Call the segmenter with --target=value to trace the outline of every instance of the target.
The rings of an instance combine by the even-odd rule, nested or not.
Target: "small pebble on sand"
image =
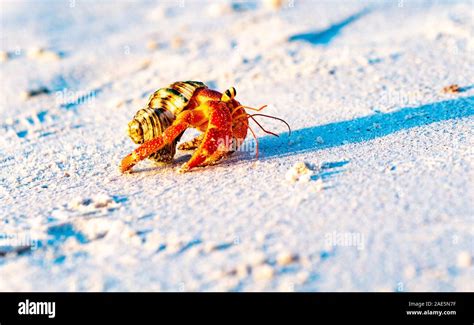
[[[461,89],[458,84],[454,84],[447,86],[442,89],[442,92],[448,94],[453,94],[458,93],[462,90]]]
[[[246,257],[246,260],[249,265],[258,265],[263,263],[266,259],[266,257],[264,253],[260,251],[250,252]]]
[[[61,59],[61,57],[58,53],[51,51],[44,51],[40,57],[43,60],[57,61]]]
[[[109,196],[105,194],[97,194],[93,199],[95,209],[96,208],[103,208],[113,203],[113,199]]]
[[[123,106],[125,104],[125,100],[123,99],[117,98],[112,99],[110,102],[109,102],[111,107],[119,108]]]
[[[108,220],[100,218],[94,218],[92,219],[82,219],[76,222],[75,223],[75,228],[81,232],[88,240],[93,240],[104,237],[107,233],[111,224]]]
[[[37,47],[33,47],[27,51],[27,56],[30,58],[35,59],[48,60],[55,61],[53,60],[58,60],[61,58],[59,54],[53,51],[44,49],[45,48]]]
[[[294,292],[295,290],[295,284],[294,282],[289,280],[286,280],[284,281],[278,285],[278,291],[281,292]]]
[[[281,8],[282,8],[283,4],[283,0],[264,0],[264,6],[267,8],[277,10]]]
[[[171,47],[174,49],[178,49],[182,47],[184,43],[183,39],[179,37],[174,37],[171,41]]]
[[[274,271],[272,267],[269,265],[265,264],[257,267],[252,270],[252,273],[255,280],[270,280],[274,275]]]
[[[266,233],[262,232],[263,231],[259,231],[255,234],[255,238],[257,242],[262,243],[265,241],[266,237]]]
[[[110,210],[118,207],[118,204],[114,201],[112,197],[111,197],[106,194],[99,194],[91,198],[84,198],[78,197],[74,199],[69,202],[68,207],[71,210],[77,211],[84,214],[87,213],[95,213],[102,212],[106,209]]]
[[[279,253],[276,259],[278,265],[283,266],[285,266],[297,261],[298,257],[297,255],[290,252],[283,252]]]
[[[0,62],[4,62],[8,60],[9,58],[10,57],[8,52],[4,51],[0,51]]]
[[[68,206],[73,209],[78,209],[83,207],[88,206],[92,203],[92,200],[85,198],[80,197],[76,197],[69,202]]]
[[[296,274],[296,279],[298,282],[299,283],[303,283],[307,281],[309,279],[310,275],[307,271],[300,271],[300,272]]]
[[[139,68],[137,69],[139,70],[143,70],[147,69],[151,64],[153,62],[149,59],[144,59],[140,64]]]
[[[146,47],[150,50],[154,50],[158,48],[159,47],[157,42],[154,40],[148,40],[147,44],[146,42]]]
[[[457,266],[461,268],[466,268],[472,265],[472,258],[470,253],[467,251],[463,251],[459,253],[457,257]]]
[[[20,95],[23,100],[27,100],[33,97],[40,96],[38,95],[48,94],[52,92],[47,88],[43,86],[37,88],[24,91],[20,94]]]
[[[240,278],[243,278],[247,276],[250,270],[250,268],[246,265],[242,264],[238,266],[237,265],[236,272],[236,276]]]
[[[232,13],[233,9],[230,3],[226,2],[215,2],[211,4],[210,4],[208,8],[207,9],[207,14],[211,17],[219,17],[227,14]]]
[[[40,54],[43,50],[42,48],[38,47],[31,47],[27,52],[27,56],[30,58],[35,58],[40,55]]]
[[[310,169],[308,164],[304,162],[297,162],[288,170],[285,176],[286,180],[290,181],[291,182],[297,182],[299,181],[304,182],[308,182],[313,174],[313,173],[312,169]]]

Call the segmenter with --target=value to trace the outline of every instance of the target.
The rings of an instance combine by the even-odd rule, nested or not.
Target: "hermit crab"
[[[261,116],[276,119],[285,123],[291,133],[291,130],[287,122],[279,118],[259,113],[249,114],[245,110],[260,111],[266,107],[254,108],[242,105],[235,99],[236,91],[234,87],[229,88],[223,93],[208,88],[204,83],[196,81],[186,81],[182,82],[176,82],[164,88],[160,88],[151,95],[147,107],[139,110],[128,125],[128,134],[133,141],[140,146],[122,160],[120,168],[122,172],[130,171],[135,164],[142,160],[149,158],[158,162],[171,162],[176,152],[176,146],[182,135],[186,129],[192,127],[203,133],[190,141],[181,144],[177,149],[184,150],[196,149],[191,158],[180,168],[180,172],[185,172],[195,167],[214,164],[226,156],[237,150],[245,140],[249,129],[256,141],[256,154],[258,159],[258,142],[254,132],[249,125],[249,119],[253,120],[263,131],[274,136],[278,135],[264,129],[254,117]]]

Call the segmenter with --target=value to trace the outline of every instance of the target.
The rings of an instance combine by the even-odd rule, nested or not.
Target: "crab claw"
[[[122,173],[129,171],[134,165],[150,156],[150,155],[163,148],[167,144],[172,143],[180,134],[186,130],[189,125],[189,121],[193,115],[192,111],[184,112],[174,121],[172,125],[165,130],[162,135],[158,136],[155,138],[147,141],[142,144],[131,153],[122,159],[120,169]]]
[[[123,173],[125,173],[131,170],[136,163],[138,162],[136,158],[137,158],[134,151],[132,153],[128,155],[122,159],[120,167],[120,171]]]

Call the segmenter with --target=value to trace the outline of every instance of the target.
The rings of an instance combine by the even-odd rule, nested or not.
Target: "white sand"
[[[284,1],[281,10],[265,9],[260,2],[240,2],[236,4],[187,1],[162,2],[92,1],[1,1],[0,129],[0,290],[107,291],[277,290],[282,291],[474,291],[472,190],[474,23],[472,2],[391,1],[387,2],[301,1]],[[220,91],[235,85],[241,103],[253,106],[270,105],[266,112],[286,119],[295,131],[289,139],[282,124],[272,120],[260,118],[265,127],[282,135],[276,139],[259,131],[260,159],[256,162],[252,152],[240,152],[218,165],[184,174],[175,172],[188,156],[179,154],[175,165],[158,167],[147,161],[137,166],[133,174],[122,176],[117,169],[120,159],[135,147],[124,131],[127,123],[153,91],[177,80],[199,80]],[[284,177],[297,161],[313,166],[311,176],[291,182]],[[451,84],[461,85],[461,93],[443,94],[440,89]],[[29,97],[25,92],[47,88],[50,93]]]

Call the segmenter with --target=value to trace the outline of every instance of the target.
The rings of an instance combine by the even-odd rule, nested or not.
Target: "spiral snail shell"
[[[200,88],[208,88],[204,83],[196,81],[185,81],[183,82],[175,82],[164,88],[160,88],[150,96],[147,107],[138,110],[132,120],[128,124],[128,134],[134,143],[141,144],[162,134],[173,122],[178,114],[185,110],[195,91]],[[172,143],[165,146],[161,149],[152,154],[149,158],[157,162],[171,162],[176,152],[176,146],[182,135],[182,132]]]

